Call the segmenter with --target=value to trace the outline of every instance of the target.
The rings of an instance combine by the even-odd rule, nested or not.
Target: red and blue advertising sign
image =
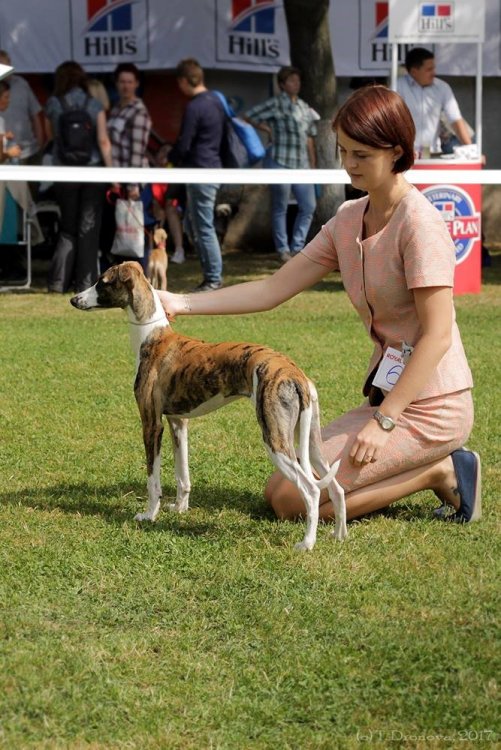
[[[414,164],[415,169],[430,169],[437,168],[450,170],[450,182],[446,184],[426,185],[416,185],[440,213],[447,226],[455,246],[456,266],[454,289],[454,294],[479,293],[481,288],[481,185],[454,185],[454,171],[466,169],[480,169],[480,163],[447,163],[443,161],[433,164],[429,161]]]

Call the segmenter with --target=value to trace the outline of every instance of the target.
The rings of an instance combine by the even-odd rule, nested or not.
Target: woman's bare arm
[[[219,290],[188,295],[158,292],[162,303],[169,317],[174,317],[180,314],[241,314],[265,311],[276,307],[305,289],[311,287],[329,273],[329,269],[311,260],[300,252],[291,260],[265,279],[230,286]]]

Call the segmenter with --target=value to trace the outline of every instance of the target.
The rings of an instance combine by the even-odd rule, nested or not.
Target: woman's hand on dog
[[[169,320],[173,321],[178,314],[186,314],[190,312],[189,303],[187,303],[187,296],[182,294],[178,294],[157,290],[157,294]]]

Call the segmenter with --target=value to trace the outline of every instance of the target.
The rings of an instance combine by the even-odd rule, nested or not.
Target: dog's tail
[[[311,404],[303,410],[300,417],[299,442],[299,457],[301,465],[304,467],[306,472],[319,488],[321,490],[325,488],[334,480],[340,464],[340,460],[334,462],[327,473],[319,479],[314,478],[310,458],[309,447],[310,433],[312,425],[312,420],[314,415],[313,410],[318,403],[318,399],[314,385],[310,382],[310,389],[313,398],[317,404]]]

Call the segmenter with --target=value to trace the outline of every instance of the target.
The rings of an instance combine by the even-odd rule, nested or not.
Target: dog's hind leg
[[[189,472],[188,453],[188,420],[169,417],[168,419],[174,454],[175,473],[177,488],[176,502],[169,505],[170,509],[177,512],[184,512],[188,510],[189,504],[189,497],[191,488]]]
[[[332,533],[336,540],[342,541],[347,537],[346,514],[345,495],[343,489],[334,476],[326,486],[330,500],[333,506],[335,518],[335,527]],[[310,453],[311,463],[321,479],[324,477],[332,470],[337,471],[339,467],[340,461],[338,461],[330,467],[322,452],[321,445],[321,441],[318,444],[310,445]]]
[[[302,393],[300,384],[292,378],[278,383],[278,388],[264,378],[257,371],[254,375],[254,386],[252,399],[256,406],[256,415],[262,431],[263,440],[271,460],[282,475],[296,486],[305,504],[306,516],[306,531],[302,542],[295,545],[297,549],[308,550],[313,548],[316,538],[319,514],[320,487],[312,472],[308,456],[308,439],[311,416],[311,409],[306,394]],[[297,460],[294,444],[294,432],[299,421],[299,439],[301,460],[305,462],[305,469]],[[303,399],[308,405],[301,409],[301,403]]]
[[[148,504],[144,513],[140,513],[135,516],[135,520],[141,521],[148,520],[153,522],[156,518],[160,509],[160,503],[162,494],[160,477],[161,461],[161,448],[163,429],[161,414],[157,420],[155,413],[147,414],[141,410],[141,416],[143,427],[143,437],[146,455],[147,471]]]
[[[167,290],[167,277],[166,273],[165,268],[162,267],[159,271],[158,289],[165,291]]]
[[[340,461],[330,467],[323,453],[320,426],[320,417],[318,399],[315,387],[311,383],[312,403],[312,415],[309,439],[309,454],[312,465],[320,478],[324,477],[333,469],[337,471]],[[334,476],[327,486],[328,494],[334,509],[335,519],[335,526],[333,535],[337,540],[342,541],[347,536],[346,517],[346,510],[344,490]]]
[[[271,448],[267,446],[268,452],[271,460],[282,475],[296,486],[305,503],[306,515],[306,530],[303,540],[295,545],[295,548],[299,550],[311,550],[315,544],[318,524],[320,492],[313,477],[308,476],[296,459],[292,459],[288,456],[282,453],[274,453]]]

